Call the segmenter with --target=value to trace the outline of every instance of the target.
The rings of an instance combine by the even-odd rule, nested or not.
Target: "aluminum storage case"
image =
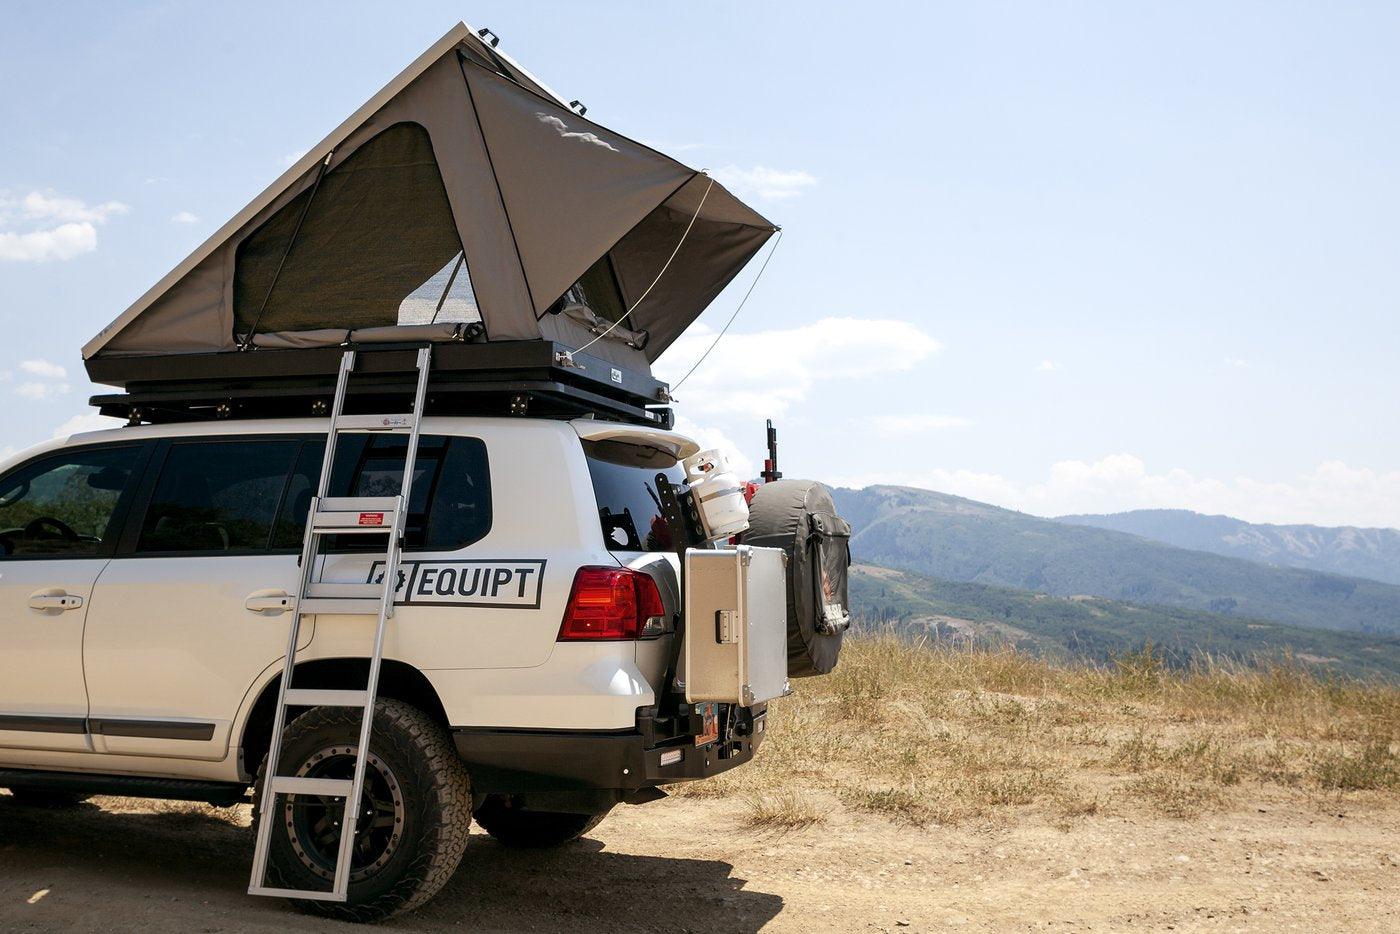
[[[739,546],[719,549],[688,549],[685,556],[684,641],[682,672],[688,702],[727,702],[747,706],[788,694],[787,653],[786,555],[781,549]]]

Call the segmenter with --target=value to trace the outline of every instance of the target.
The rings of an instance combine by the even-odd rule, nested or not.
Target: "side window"
[[[485,445],[480,439],[423,435],[420,441],[411,490],[405,544],[407,550],[451,551],[461,549],[483,538],[490,529],[492,518],[490,484]],[[396,436],[347,436],[338,443],[330,490],[332,496],[393,496],[400,490],[407,438]],[[277,527],[276,548],[292,549],[301,546],[308,509],[318,481],[325,439],[314,439],[303,447]],[[342,536],[328,543],[331,551],[382,550],[384,545],[379,536]]]
[[[273,524],[300,442],[298,438],[245,440],[204,439],[172,442],[162,465],[150,505],[146,511],[136,550],[140,553],[201,553],[265,551],[269,548]]]
[[[584,442],[584,448],[598,506],[602,531],[609,551],[649,551],[668,550],[672,547],[670,530],[662,514],[661,502],[655,488],[655,476],[664,472],[675,485],[684,481],[684,474],[673,456],[653,448],[609,441]]]
[[[0,557],[83,557],[109,553],[113,534],[112,520],[122,493],[130,485],[140,451],[138,444],[116,447],[96,448],[51,456],[23,467],[0,482]]]

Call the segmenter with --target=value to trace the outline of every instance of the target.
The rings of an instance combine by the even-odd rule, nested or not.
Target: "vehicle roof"
[[[208,421],[129,426],[82,432],[50,440],[16,453],[0,463],[1,470],[40,454],[72,446],[132,439],[234,436],[252,434],[292,434],[321,433],[327,430],[329,420],[322,418],[288,418]],[[537,418],[465,416],[426,416],[423,422],[424,431],[553,431],[557,431],[566,426],[583,439],[654,445],[680,459],[700,451],[700,447],[694,440],[678,432],[595,419],[578,419],[567,422]]]

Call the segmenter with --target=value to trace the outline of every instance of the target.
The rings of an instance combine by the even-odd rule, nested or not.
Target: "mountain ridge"
[[[1103,514],[1073,514],[1056,517],[1054,521],[1124,532],[1173,546],[1251,560],[1276,566],[1294,567],[1374,580],[1400,585],[1400,530],[1382,527],[1324,526],[1305,524],[1252,523],[1229,516],[1206,514],[1180,509],[1145,509]]]
[[[986,584],[1064,597],[1085,594],[1138,604],[1174,607],[1316,628],[1390,635],[1400,633],[1400,586],[1304,569],[1270,566],[1246,559],[1175,547],[1124,532],[1045,519],[956,496],[908,487],[872,486],[859,490],[833,489],[839,512],[853,524],[852,553],[859,561],[948,581]]]

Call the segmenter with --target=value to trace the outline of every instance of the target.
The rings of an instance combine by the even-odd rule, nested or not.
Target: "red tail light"
[[[583,567],[576,574],[557,641],[590,641],[629,640],[662,631],[665,623],[665,612],[656,583],[650,575],[627,568]]]

